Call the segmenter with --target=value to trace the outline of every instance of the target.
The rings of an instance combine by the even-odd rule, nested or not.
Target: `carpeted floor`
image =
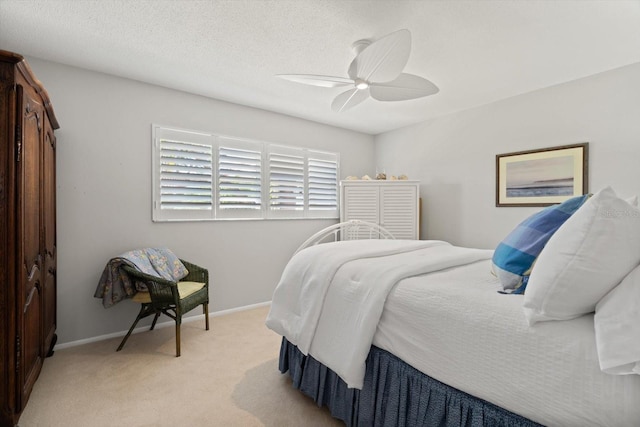
[[[280,336],[267,329],[264,323],[269,307],[255,309],[212,318],[210,331],[204,331],[204,320],[182,324],[181,357],[175,358],[174,327],[167,327],[132,335],[122,352],[115,352],[121,338],[112,339],[56,351],[53,357],[46,359],[40,376],[19,422],[19,427],[74,427],[211,426],[270,426],[274,427],[299,426],[344,426],[342,422],[332,418],[326,408],[318,408],[314,402],[292,387],[288,374],[283,375],[277,370]]]

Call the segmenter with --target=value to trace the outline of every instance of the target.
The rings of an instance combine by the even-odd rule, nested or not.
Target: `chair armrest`
[[[126,273],[136,280],[147,283],[152,281],[159,288],[166,286],[172,288],[177,288],[177,282],[172,281],[144,273],[131,266],[123,265],[122,267]],[[207,288],[209,285],[209,277],[208,270],[205,268],[181,259],[180,260],[189,272],[181,281],[190,281],[204,283]]]
[[[190,281],[204,283],[208,288],[209,282],[209,277],[208,270],[205,268],[189,262],[182,259],[180,260],[190,273],[180,281]]]
[[[172,281],[166,280],[162,278],[144,273],[132,267],[123,264],[122,268],[131,276],[140,281],[145,282],[153,282],[160,285],[171,286],[176,287],[177,283]]]
[[[152,305],[155,309],[162,310],[171,304],[177,304],[179,300],[179,295],[177,282],[175,282],[141,272],[135,268],[123,264],[123,270],[135,280],[144,283],[150,295]]]

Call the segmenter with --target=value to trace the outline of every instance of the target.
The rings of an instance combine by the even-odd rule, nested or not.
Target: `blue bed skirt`
[[[496,426],[513,427],[532,427],[541,425],[470,395],[431,378],[402,361],[390,353],[376,347],[372,347],[366,362],[366,374],[362,390],[351,389],[331,370],[310,356],[305,356],[292,344],[283,338],[280,351],[279,368],[282,373],[289,372],[293,382],[293,386],[312,398],[320,406],[327,406],[333,416],[345,422],[347,426],[373,427],[378,426],[416,427],[421,426],[492,427]]]

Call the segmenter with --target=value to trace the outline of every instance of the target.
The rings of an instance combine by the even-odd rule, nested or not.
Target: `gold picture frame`
[[[576,144],[496,155],[496,206],[547,206],[560,203],[572,197],[588,193],[588,143]]]

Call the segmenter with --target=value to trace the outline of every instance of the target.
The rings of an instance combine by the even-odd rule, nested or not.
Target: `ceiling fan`
[[[408,100],[428,96],[439,92],[439,88],[430,81],[418,76],[402,72],[408,61],[411,47],[411,35],[408,30],[402,29],[387,35],[373,42],[366,40],[356,41],[353,45],[356,55],[348,69],[348,78],[331,76],[298,74],[279,74],[278,77],[299,83],[330,88],[334,87],[353,86],[348,90],[338,95],[333,101],[331,106],[334,111],[341,112],[357,105],[370,97],[380,101],[397,101]]]

